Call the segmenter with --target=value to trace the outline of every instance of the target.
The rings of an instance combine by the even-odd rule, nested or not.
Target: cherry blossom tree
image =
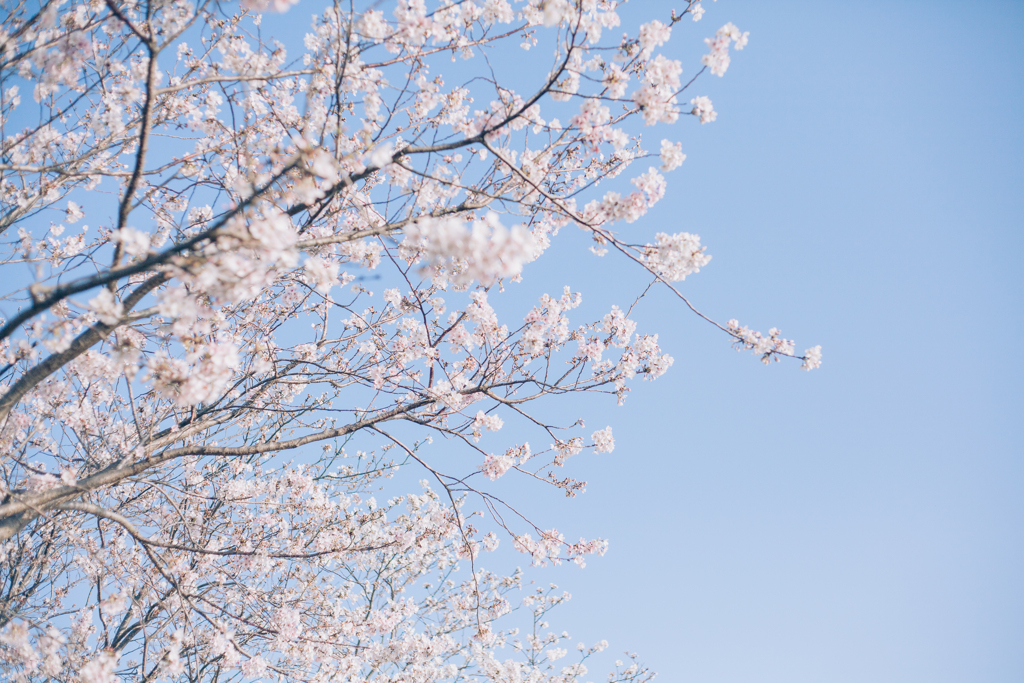
[[[495,489],[497,478],[520,477],[575,496],[584,482],[562,474],[574,454],[614,449],[612,430],[553,424],[542,407],[589,392],[625,400],[634,381],[663,376],[674,360],[618,306],[596,320],[571,318],[583,295],[568,288],[547,294],[517,318],[499,319],[494,299],[544,262],[544,253],[563,227],[587,231],[605,269],[635,268],[737,344],[770,361],[796,356],[807,370],[820,365],[820,346],[797,357],[791,340],[702,316],[678,288],[711,260],[696,234],[658,232],[639,242],[618,233],[666,195],[666,174],[684,162],[683,145],[643,131],[716,119],[711,100],[691,92],[702,75],[722,76],[748,36],[727,23],[707,39],[708,53],[684,82],[682,64],[658,52],[677,32],[701,40],[703,7],[693,0],[667,15],[642,17],[630,35],[616,0],[411,0],[293,4],[295,0],[3,0],[0,30],[0,239],[3,261],[0,366],[0,662],[4,680],[116,681],[273,679],[295,681],[576,681],[605,643],[576,647],[548,625],[546,614],[567,597],[553,588],[531,589],[522,572],[491,572],[484,565],[502,540],[536,565],[583,560],[607,547],[603,539],[568,540],[547,521],[530,519]],[[518,53],[545,67],[511,81],[491,59]],[[631,660],[617,665],[609,681],[646,681],[648,669]],[[507,449],[488,447],[508,420],[522,426]],[[597,191],[600,181],[625,191]]]

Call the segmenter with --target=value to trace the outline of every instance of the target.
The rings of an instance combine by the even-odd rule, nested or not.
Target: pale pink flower
[[[733,319],[727,322],[727,327],[735,339],[736,347],[749,349],[761,357],[762,362],[766,364],[779,360],[778,355],[792,356],[794,352],[794,342],[781,336],[781,331],[776,328],[769,329],[768,336],[744,326],[740,326],[737,320]],[[805,360],[804,369],[813,369],[815,360],[820,364],[820,347],[816,347],[817,351],[810,349],[805,353],[812,353]]]
[[[698,96],[691,100],[691,105],[693,105],[692,114],[697,115],[700,119],[701,124],[715,121],[718,113],[714,111],[711,100],[706,96]]]
[[[69,224],[73,224],[85,216],[85,214],[81,207],[76,203],[69,200],[66,211],[66,219]]]
[[[728,23],[716,32],[716,37],[704,40],[710,49],[709,53],[702,58],[702,63],[710,69],[712,74],[722,77],[729,66],[731,59],[729,53],[729,45],[734,43],[736,50],[742,50],[748,42],[749,32],[741,33],[734,24]]]
[[[671,28],[658,20],[655,20],[641,25],[639,33],[639,41],[641,49],[644,54],[650,54],[655,49],[668,41],[671,35]]]
[[[307,281],[314,285],[317,290],[323,294],[327,294],[334,285],[338,284],[339,265],[335,262],[319,256],[313,256],[308,258],[304,266]]]
[[[497,415],[488,415],[482,411],[478,411],[474,419],[472,426],[472,433],[475,441],[479,441],[483,430],[493,431],[497,431],[501,429],[504,423],[502,419]]]
[[[647,245],[644,255],[646,262],[651,269],[666,280],[672,282],[684,280],[688,275],[696,273],[710,262],[712,258],[704,253],[706,248],[701,246],[699,236],[684,232],[671,235],[660,233],[656,234],[657,245]]]
[[[644,81],[657,88],[666,88],[671,91],[680,88],[680,75],[682,71],[681,61],[669,59],[660,54],[645,64]]]
[[[149,250],[151,240],[150,235],[131,227],[127,227],[113,232],[111,236],[112,241],[120,243],[125,252],[131,255],[136,256],[144,254]]]
[[[120,301],[116,300],[115,295],[108,289],[102,288],[94,299],[89,300],[88,305],[89,309],[93,311],[101,322],[108,325],[114,325],[120,322],[124,311],[124,306]]]
[[[243,675],[248,678],[258,678],[264,674],[268,668],[267,662],[261,656],[257,655],[248,659],[241,664],[240,668]]]
[[[591,439],[594,443],[595,452],[600,453],[609,453],[613,451],[615,445],[610,426],[602,430],[595,431],[591,436]]]
[[[671,171],[679,167],[686,160],[686,155],[682,153],[682,147],[681,143],[673,143],[666,139],[661,142],[660,154],[661,164],[661,170],[666,172]]]
[[[115,672],[119,657],[119,653],[111,650],[102,650],[97,655],[82,666],[78,673],[78,683],[116,683],[118,679]]]
[[[817,345],[804,351],[804,361],[801,368],[809,371],[820,367],[822,355],[821,350],[821,346]]]
[[[278,634],[278,638],[283,641],[294,641],[301,635],[303,628],[300,612],[294,608],[288,607],[281,607],[275,614],[272,620],[272,623]]]

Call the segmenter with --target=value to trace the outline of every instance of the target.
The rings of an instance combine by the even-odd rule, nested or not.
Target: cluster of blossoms
[[[692,114],[699,117],[701,124],[715,121],[718,113],[714,111],[711,100],[705,96],[699,96],[690,100],[693,107],[691,111]]]
[[[500,225],[499,215],[489,212],[482,220],[473,221],[468,225],[458,217],[417,219],[403,230],[406,238],[402,245],[409,261],[426,260],[424,275],[432,275],[436,281],[449,281],[458,285],[467,285],[475,281],[487,285],[492,284],[497,279],[519,275],[524,265],[538,257],[538,243],[527,229],[518,225],[509,230]]]
[[[608,191],[601,201],[593,200],[587,204],[578,220],[583,225],[596,227],[606,223],[622,221],[632,223],[640,219],[654,205],[664,198],[667,185],[664,177],[653,167],[649,167],[648,171],[629,181],[638,189],[624,196],[614,191]],[[677,164],[682,162],[675,146],[669,146],[668,149],[663,148],[665,159],[662,168],[666,170],[673,170]]]
[[[657,245],[647,245],[644,255],[646,264],[655,273],[669,282],[682,281],[689,275],[696,273],[710,262],[711,256],[705,254],[705,247],[701,246],[699,236],[688,233],[679,233],[671,235],[659,232],[656,236]]]
[[[0,234],[7,232],[1,267],[31,274],[0,279],[0,472],[0,669],[16,681],[196,680],[205,676],[298,681],[400,680],[418,683],[469,678],[557,683],[586,675],[585,659],[605,647],[582,648],[575,662],[540,617],[520,641],[517,602],[541,616],[565,597],[531,595],[521,602],[522,573],[492,573],[483,566],[503,535],[535,564],[579,563],[608,547],[603,539],[572,541],[520,517],[491,488],[542,484],[571,497],[584,490],[573,455],[615,451],[612,429],[550,428],[549,403],[587,393],[614,393],[621,404],[633,385],[663,376],[675,361],[617,305],[581,324],[582,294],[569,288],[522,305],[506,294],[569,224],[590,232],[596,254],[616,250],[666,284],[681,281],[710,262],[696,234],[684,233],[626,240],[616,231],[637,221],[668,194],[665,174],[684,163],[683,143],[662,139],[654,167],[633,165],[649,155],[636,125],[675,124],[684,100],[683,64],[658,52],[682,27],[655,19],[622,40],[605,35],[623,23],[617,0],[397,0],[392,10],[325,5],[297,46],[266,37],[283,22],[258,13],[289,10],[295,0],[245,0],[240,9],[206,3],[70,0],[33,9],[15,2],[0,20]],[[517,59],[476,60],[495,49],[531,50],[543,41],[556,50],[551,66],[521,93]],[[720,76],[748,38],[729,23],[712,40],[704,64]],[[765,358],[792,354],[792,342],[732,326],[733,337]],[[548,449],[533,452],[526,436],[497,446],[507,422],[551,441]],[[635,663],[613,670],[610,683],[645,683],[650,673]],[[431,478],[413,492],[395,470],[413,468]],[[703,124],[716,118],[709,99],[695,96],[692,111]],[[435,437],[460,446],[470,459],[431,445]],[[803,355],[806,370],[821,365],[820,346]],[[691,1],[686,11],[699,21],[705,8]]]
[[[500,430],[504,424],[503,420],[497,415],[490,415],[486,414],[482,411],[478,411],[473,421],[472,428],[472,433],[474,441],[480,441],[482,430],[495,431]]]
[[[521,446],[509,448],[503,455],[496,455],[490,454],[486,456],[484,463],[480,471],[492,481],[501,477],[513,467],[524,463],[532,457],[532,452],[528,443]]]
[[[741,50],[748,44],[749,32],[741,33],[735,25],[730,22],[718,29],[714,38],[705,39],[706,43],[710,49],[709,53],[702,58],[702,63],[710,69],[711,73],[720,77],[724,75],[730,64],[731,60],[729,52],[730,45],[734,46],[736,50]]]
[[[547,348],[556,347],[566,342],[570,335],[569,323],[566,312],[579,306],[582,302],[582,295],[571,291],[570,287],[566,286],[561,297],[557,299],[545,294],[540,299],[540,303],[531,310],[524,318],[525,328],[523,334],[525,352],[538,357]]]
[[[686,156],[682,151],[682,147],[681,143],[672,143],[668,140],[662,140],[660,151],[660,158],[662,162],[661,170],[668,172],[676,169],[685,161]]]
[[[766,336],[745,326],[741,326],[736,319],[730,319],[727,324],[727,328],[734,337],[738,348],[752,350],[755,354],[760,355],[763,364],[769,364],[773,361],[780,361],[779,356],[792,356],[794,352],[794,342],[781,337],[781,331],[776,328],[771,328]]]
[[[594,443],[595,452],[602,453],[609,453],[613,451],[615,445],[611,427],[606,427],[605,429],[594,432],[590,437]]]
[[[232,378],[239,365],[238,350],[231,341],[203,345],[181,359],[172,357],[161,351],[154,353],[147,364],[149,374],[146,378],[151,382],[154,391],[172,400],[177,405],[183,407],[193,406],[210,400],[219,396]]]
[[[646,125],[654,125],[658,123],[673,123],[678,119],[679,113],[677,106],[678,100],[675,93],[680,87],[681,61],[667,59],[661,54],[647,61],[644,70],[645,75],[643,85],[633,94],[632,99],[641,111]]]
[[[780,361],[779,356],[794,356],[795,346],[794,342],[781,337],[781,331],[776,328],[769,329],[767,336],[739,324],[737,320],[733,319],[727,322],[727,329],[735,336],[737,346],[742,349],[749,349],[761,356],[762,363],[769,364],[773,361]],[[820,368],[822,356],[821,345],[808,348],[800,358],[803,360],[802,369],[809,370]]]
[[[822,353],[820,344],[807,349],[804,353],[804,361],[801,368],[807,371],[819,368],[821,364]]]
[[[531,555],[535,566],[542,566],[550,563],[558,565],[562,560],[561,546],[565,545],[564,535],[556,529],[540,531],[538,540],[533,539],[532,535],[528,533],[521,534],[513,539],[513,546],[521,552]],[[607,550],[608,542],[601,539],[587,540],[581,538],[578,543],[570,545],[570,555],[575,563],[581,566],[585,566],[585,556],[592,554],[603,555]]]

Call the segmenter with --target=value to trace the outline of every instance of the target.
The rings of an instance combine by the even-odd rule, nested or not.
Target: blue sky
[[[662,292],[653,295],[639,308],[642,329],[659,332],[676,365],[661,381],[638,387],[622,409],[601,401],[585,407],[589,427],[614,426],[618,448],[610,455],[587,456],[588,493],[570,506],[550,505],[574,529],[611,538],[611,550],[585,568],[543,572],[575,595],[557,620],[579,640],[610,639],[613,649],[635,649],[665,679],[701,682],[1024,681],[1024,465],[1021,356],[1024,235],[1024,4],[1013,2],[776,2],[724,0],[710,3],[702,23],[677,28],[673,47],[690,72],[703,48],[700,39],[730,20],[752,36],[723,79],[703,76],[693,93],[710,95],[720,118],[703,127],[690,120],[655,134],[681,139],[689,160],[670,175],[670,196],[632,230],[698,232],[715,260],[683,288],[706,313],[764,330],[775,324],[802,349],[821,343],[825,365],[815,373],[801,373],[795,363],[763,368],[752,355],[733,352],[723,335],[686,312]],[[571,282],[593,300],[614,302],[642,279],[596,277],[581,236],[568,236],[526,274],[549,291]],[[670,2],[642,2],[642,13],[671,9]]]

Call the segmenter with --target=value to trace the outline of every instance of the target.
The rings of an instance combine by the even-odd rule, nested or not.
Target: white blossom
[[[697,96],[690,101],[693,106],[691,113],[699,117],[701,124],[715,121],[718,113],[714,111],[711,100],[705,96]]]
[[[610,426],[602,430],[595,431],[591,436],[591,439],[594,443],[595,452],[600,453],[611,453],[614,449],[615,445]]]
[[[667,172],[678,168],[686,160],[686,155],[682,153],[682,144],[677,142],[673,144],[670,140],[662,140],[660,152],[661,165],[660,169]]]
[[[136,256],[144,254],[149,250],[151,239],[150,235],[130,227],[126,227],[113,233],[111,239],[116,242],[120,243],[126,253],[130,255]]]
[[[656,273],[670,282],[681,281],[691,274],[696,273],[710,262],[711,257],[704,253],[706,248],[701,246],[699,236],[684,232],[671,235],[664,233],[656,234],[657,244],[647,246],[645,252],[646,263]]]
[[[69,201],[66,210],[66,219],[69,224],[73,224],[85,216],[85,214],[81,207],[76,203],[72,201]]]
[[[809,371],[821,367],[821,361],[822,355],[821,350],[821,346],[819,345],[807,349],[804,353],[804,361],[801,368]]]
[[[92,310],[100,321],[108,325],[114,325],[119,323],[124,313],[124,306],[109,289],[103,288],[99,292],[95,297],[89,300],[88,305],[89,309]]]

